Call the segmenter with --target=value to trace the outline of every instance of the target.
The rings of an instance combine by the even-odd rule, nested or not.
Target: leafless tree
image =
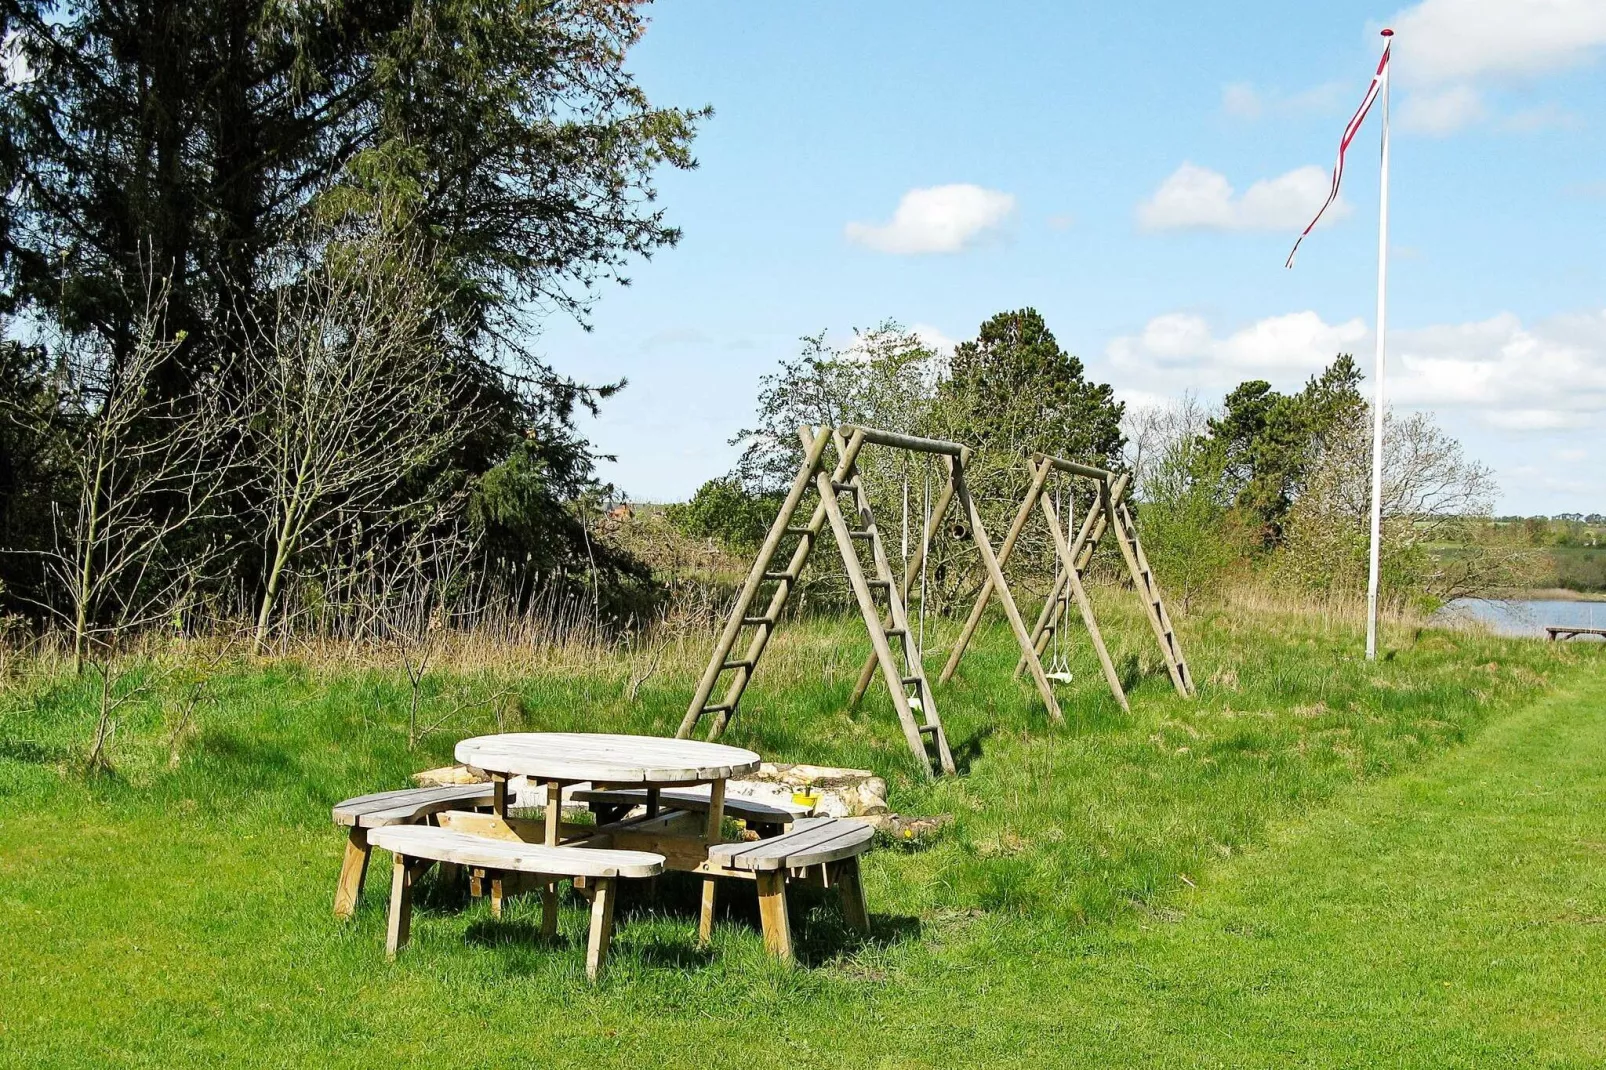
[[[428,256],[377,226],[328,250],[318,265],[294,284],[283,288],[277,307],[250,347],[256,416],[252,424],[253,458],[258,466],[266,564],[255,629],[255,649],[264,649],[281,588],[303,550],[337,515],[349,523],[355,518],[382,516],[409,505],[392,500],[399,485],[440,458],[470,433],[473,408],[450,364],[452,326],[437,300]]]
[[[1389,414],[1385,418],[1384,474],[1382,492],[1384,573],[1441,598],[1458,595],[1473,576],[1489,577],[1488,558],[1473,572],[1442,566],[1426,552],[1429,545],[1443,541],[1451,528],[1468,518],[1489,514],[1497,489],[1491,469],[1465,456],[1460,443],[1441,429],[1430,413]],[[1357,585],[1364,577],[1364,556],[1370,522],[1371,470],[1371,415],[1364,408],[1333,431],[1312,466],[1305,491],[1293,505],[1283,565],[1324,587]]]

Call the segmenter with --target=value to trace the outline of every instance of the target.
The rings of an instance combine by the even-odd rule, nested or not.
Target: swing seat
[[[1044,673],[1045,678],[1054,683],[1067,684],[1071,683],[1073,679],[1073,674],[1068,671],[1052,671]]]
[[[911,709],[923,713],[923,705],[919,696],[918,694],[908,696],[908,704]]]

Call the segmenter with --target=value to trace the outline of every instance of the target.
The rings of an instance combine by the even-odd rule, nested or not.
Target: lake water
[[[1471,620],[1487,624],[1496,632],[1503,635],[1545,637],[1545,626],[1569,626],[1606,627],[1606,602],[1561,600],[1513,599],[1505,600],[1460,599],[1447,604],[1439,614],[1448,619]],[[1591,637],[1579,637],[1581,642]]]

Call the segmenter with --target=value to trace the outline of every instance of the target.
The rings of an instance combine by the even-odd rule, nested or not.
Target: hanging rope
[[[1056,602],[1053,635],[1053,651],[1045,678],[1057,683],[1069,683],[1072,677],[1062,643],[1061,632],[1068,614],[1068,606],[1070,595],[1068,582],[1061,589],[1061,579],[1067,574],[1057,544],[1054,548],[1055,566],[1055,581],[1054,588]],[[1063,482],[1057,480],[1055,490],[1055,503],[1056,529],[1064,506]],[[1058,542],[1056,531],[1054,542]]]

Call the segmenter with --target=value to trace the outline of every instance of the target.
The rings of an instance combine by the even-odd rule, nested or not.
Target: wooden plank
[[[351,917],[360,898],[371,853],[366,830],[360,827],[352,827],[349,833],[338,880],[333,909],[335,917],[343,919]]]
[[[959,443],[904,434],[887,430],[854,425],[842,425],[838,430],[853,436],[860,437],[865,443],[886,446],[924,453],[940,454],[957,457],[967,448]]]
[[[786,809],[756,800],[727,794],[724,803],[725,814],[746,821],[781,824],[789,823],[800,817],[800,812]],[[576,801],[588,803],[629,807],[644,806],[648,792],[636,789],[617,790],[585,790],[573,792],[571,797]],[[661,791],[660,802],[662,807],[705,813],[709,806],[709,793],[693,790]]]
[[[826,818],[801,829],[770,839],[741,844],[717,845],[709,849],[708,856],[711,862],[731,868],[755,870],[795,868],[828,862],[867,850],[875,832],[869,825],[856,821]]]
[[[609,877],[644,877],[657,875],[663,870],[664,858],[660,855],[634,851],[600,849],[568,846],[555,847],[476,836],[450,829],[425,826],[400,826],[374,831],[370,837],[371,844],[404,855],[490,869],[568,876]]]
[[[422,788],[401,789],[361,796],[343,801],[332,808],[333,821],[344,826],[378,827],[420,820],[441,809],[468,808],[478,805],[489,805],[493,786],[486,783]]]

